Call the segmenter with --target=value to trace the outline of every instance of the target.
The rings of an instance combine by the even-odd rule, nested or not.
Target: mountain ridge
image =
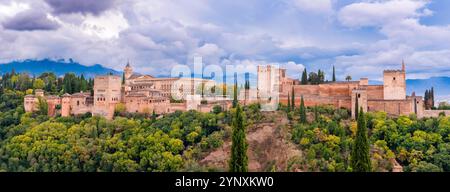
[[[97,75],[112,74],[118,75],[122,74],[122,73],[113,69],[107,68],[100,64],[96,64],[89,66],[83,65],[71,59],[66,60],[64,59],[55,60],[46,58],[46,59],[35,60],[33,59],[29,59],[21,61],[13,61],[8,63],[0,64],[0,74],[11,72],[14,68],[15,72],[22,73],[24,72],[33,75],[37,76],[45,72],[53,72],[58,76],[62,76],[66,73],[72,72],[78,75],[82,74],[87,77],[93,77]]]

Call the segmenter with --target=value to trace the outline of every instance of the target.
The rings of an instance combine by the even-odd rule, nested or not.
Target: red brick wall
[[[368,99],[371,100],[373,99],[378,100],[382,100],[383,98],[384,93],[383,92],[383,85],[371,85],[373,86],[369,86],[367,87]]]
[[[385,111],[387,114],[392,115],[410,115],[408,114],[414,113],[412,103],[412,101],[408,100],[369,100],[368,103],[368,111],[373,111],[371,112],[378,111]]]

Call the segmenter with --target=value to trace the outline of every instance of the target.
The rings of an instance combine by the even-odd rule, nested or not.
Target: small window
[[[358,98],[362,97],[360,96],[362,95],[358,94]]]
[[[393,77],[393,80],[396,80],[396,77]]]

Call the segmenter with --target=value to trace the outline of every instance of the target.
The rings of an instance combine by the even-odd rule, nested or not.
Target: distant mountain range
[[[82,74],[87,77],[93,77],[97,75],[103,75],[111,73],[118,75],[122,74],[122,73],[109,68],[103,67],[102,65],[98,64],[91,66],[86,66],[76,62],[71,59],[67,60],[62,59],[60,60],[43,59],[41,60],[33,60],[15,61],[8,63],[0,64],[0,74],[4,74],[13,70],[20,73],[25,72],[37,76],[45,72],[54,72],[57,76],[61,76],[67,73],[72,72],[78,75]]]
[[[32,60],[16,61],[4,64],[0,64],[0,74],[11,72],[13,68],[17,72],[25,72],[37,76],[45,72],[54,72],[57,76],[61,76],[68,72],[72,72],[78,75],[84,74],[87,77],[93,77],[97,75],[103,75],[111,73],[116,75],[120,75],[123,73],[109,68],[103,67],[102,65],[98,64],[91,66],[86,66],[72,60],[73,59],[63,60],[41,59],[43,60]],[[450,77],[433,77],[426,79],[407,79],[407,92],[409,96],[414,91],[418,95],[423,96],[426,89],[434,88],[437,100],[450,100]],[[233,75],[226,77],[228,83],[233,83]],[[254,84],[256,85],[256,77],[251,75],[250,80]],[[370,81],[369,84],[383,84],[379,81]],[[164,77],[164,75],[157,75],[157,77]],[[201,77],[200,75],[195,77]]]

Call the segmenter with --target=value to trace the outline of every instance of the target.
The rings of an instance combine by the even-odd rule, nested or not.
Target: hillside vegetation
[[[48,87],[56,93],[63,93],[70,83],[59,85],[54,78],[44,80],[39,84],[15,74],[2,79],[2,86],[0,90],[0,171],[74,172],[175,171],[227,171],[232,131],[231,125],[234,109],[223,111],[217,106],[211,113],[202,113],[194,111],[178,112],[168,115],[118,114],[112,122],[100,117],[93,117],[89,114],[73,117],[48,117],[43,109],[33,113],[24,113],[23,99],[26,92],[33,92],[33,83],[40,87]],[[330,106],[319,106],[306,109],[306,119],[300,118],[302,112],[300,108],[290,109],[281,105],[279,111],[271,112],[261,112],[259,104],[244,106],[243,112],[247,134],[249,165],[249,171],[309,171],[344,172],[353,171],[351,164],[351,154],[356,132],[356,121],[350,119],[349,111],[344,109],[336,109]],[[393,162],[397,162],[403,167],[403,171],[446,171],[450,171],[450,117],[427,118],[419,119],[414,116],[389,117],[383,112],[365,114],[370,144],[370,154],[372,171],[392,171]],[[45,110],[45,102],[39,106]]]

